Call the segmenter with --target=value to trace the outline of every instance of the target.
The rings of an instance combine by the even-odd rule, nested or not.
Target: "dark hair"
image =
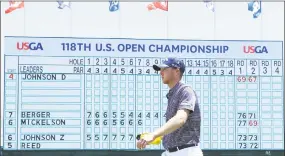
[[[184,71],[179,70],[180,72],[180,78],[182,78],[184,73]]]
[[[180,79],[183,77],[184,71],[183,71],[180,69],[176,67],[170,67],[173,69],[178,69],[180,73]]]

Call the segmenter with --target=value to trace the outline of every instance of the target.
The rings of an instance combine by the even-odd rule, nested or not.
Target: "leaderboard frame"
[[[88,151],[84,150],[66,151],[60,150],[59,152],[58,149],[55,155],[60,155],[60,154],[68,152],[73,153],[80,153],[80,156],[84,151],[84,154],[93,153],[91,154],[97,153],[95,154],[99,156],[102,155],[100,154],[105,155],[107,151],[110,155],[112,154],[116,155],[119,153],[127,156],[129,155],[133,155],[134,153],[132,152],[135,152],[136,155],[144,155],[147,153],[150,155],[156,155],[161,153],[161,150],[155,150],[139,151],[141,152],[136,151],[128,151],[120,150],[120,151],[104,150]],[[246,154],[250,154],[267,155],[284,155],[284,150],[248,150],[244,151],[240,150],[204,150],[202,151],[206,154],[231,154],[236,154],[244,152],[246,152]],[[29,154],[28,153],[32,155],[32,151],[12,150],[7,151],[2,149],[1,151],[3,155],[10,153],[14,153],[18,155],[25,153]],[[49,150],[35,150],[37,151],[36,153],[37,155],[41,153],[45,154],[49,154],[52,152],[54,155],[54,152]],[[283,72],[284,70],[284,59],[283,61]],[[283,119],[285,119],[285,114],[283,113]],[[284,112],[285,112],[285,108],[284,106],[283,111]],[[281,50],[284,51],[284,49]],[[0,125],[1,127],[2,125],[2,124]],[[284,95],[284,90],[283,93]]]

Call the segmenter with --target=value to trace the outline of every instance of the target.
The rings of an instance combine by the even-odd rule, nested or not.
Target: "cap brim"
[[[153,69],[156,71],[160,71],[162,69],[160,68],[165,68],[170,66],[163,64],[160,65],[153,65]]]

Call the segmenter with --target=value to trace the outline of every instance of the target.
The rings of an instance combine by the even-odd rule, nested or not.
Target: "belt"
[[[186,144],[184,145],[179,146],[168,148],[168,150],[166,151],[171,152],[175,152],[179,150],[181,150],[185,148],[191,147],[198,146],[198,144]]]

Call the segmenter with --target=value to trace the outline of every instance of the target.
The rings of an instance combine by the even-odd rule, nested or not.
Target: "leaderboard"
[[[132,46],[139,43],[141,47],[149,47],[154,41],[148,40],[134,41],[130,39],[114,40],[108,39],[110,51],[93,50],[93,44],[106,42],[98,39],[89,40],[79,39],[5,37],[4,63],[3,80],[5,85],[2,94],[4,101],[4,116],[3,131],[4,141],[3,145],[5,150],[84,150],[136,150],[136,134],[153,131],[165,123],[165,113],[167,106],[167,95],[169,88],[161,82],[160,73],[153,70],[152,65],[161,63],[168,57],[175,53],[187,53],[178,57],[184,61],[186,68],[182,81],[192,86],[196,91],[199,97],[201,113],[201,148],[211,150],[227,149],[238,150],[284,150],[284,136],[283,67],[282,42],[253,42],[247,41],[241,42],[227,41],[211,43],[210,41],[200,41],[199,45],[193,41],[176,42],[182,44],[196,46],[197,50],[177,52],[172,48],[173,52],[154,53],[147,50],[143,52],[129,53],[137,50]],[[161,145],[152,145],[147,147],[147,150],[158,150],[165,148]],[[213,53],[204,52],[208,47],[203,50],[203,46],[213,44],[213,48]],[[19,48],[24,39],[29,46],[27,50]],[[73,50],[68,50],[66,44],[79,42],[84,44],[73,44]],[[163,45],[171,45],[173,41],[161,41]],[[86,49],[76,47],[85,44],[90,46]],[[122,50],[122,45],[125,45],[126,53],[115,48],[118,47]]]

